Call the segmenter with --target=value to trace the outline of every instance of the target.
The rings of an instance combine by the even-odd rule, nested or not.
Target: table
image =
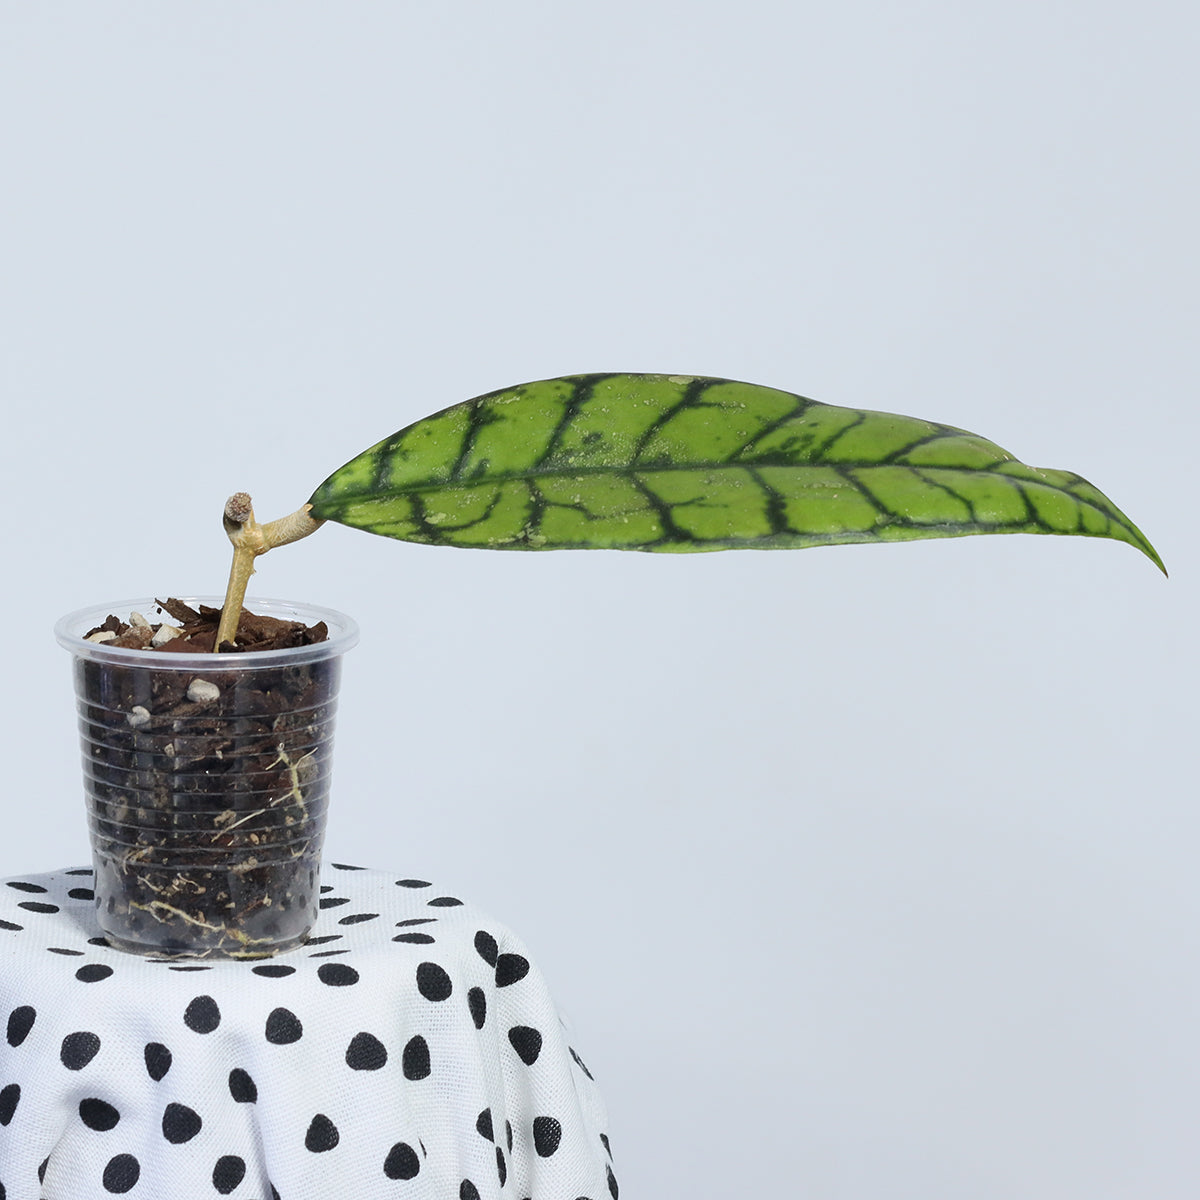
[[[617,1200],[604,1107],[591,1074],[569,1042],[540,972],[519,940],[506,927],[427,881],[332,863],[323,872],[321,915],[306,946],[268,960],[204,962],[140,958],[108,948],[95,923],[90,869],[78,868],[0,880],[0,1175],[0,1200],[93,1200],[116,1193],[151,1200],[233,1197],[237,1200]]]

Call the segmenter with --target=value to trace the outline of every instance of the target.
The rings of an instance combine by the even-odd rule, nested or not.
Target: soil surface
[[[110,614],[105,622],[84,634],[85,640],[97,641],[114,648],[148,649],[165,652],[209,652],[213,650],[221,610],[204,605],[195,610],[176,598],[155,602],[173,621],[152,623],[135,613],[128,622]],[[317,643],[328,639],[328,631],[324,621],[312,626],[255,614],[243,608],[234,644],[223,642],[221,652],[250,652],[289,648]],[[179,632],[154,646],[163,630]],[[97,637],[111,633],[112,637]]]
[[[112,944],[141,953],[236,956],[259,956],[302,943],[316,917],[318,896],[317,874],[329,791],[332,736],[340,663],[337,658],[289,665],[234,663],[224,654],[213,654],[211,669],[172,662],[177,652],[211,650],[220,611],[169,600],[160,604],[169,619],[155,624],[135,613],[128,622],[112,616],[89,634],[110,633],[104,645],[147,648],[144,663],[116,664],[75,658],[99,922]],[[324,623],[313,627],[243,612],[234,649],[247,652],[307,645],[328,639]],[[150,646],[164,624],[182,631],[157,647]]]

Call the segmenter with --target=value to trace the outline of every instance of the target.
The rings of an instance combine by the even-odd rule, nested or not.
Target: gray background
[[[0,6],[0,281],[9,656],[3,689],[7,805],[0,874],[54,868],[86,859],[67,660],[49,636],[57,614],[111,597],[220,590],[228,567],[219,511],[228,492],[249,489],[264,520],[292,510],[341,462],[412,420],[483,391],[556,374],[615,369],[714,374],[774,385],[833,403],[900,411],[977,430],[1035,465],[1074,469],[1096,482],[1146,530],[1174,573],[1169,583],[1129,547],[1097,540],[1011,537],[766,555],[497,554],[405,546],[334,526],[261,562],[256,589],[351,611],[365,631],[346,666],[330,856],[422,875],[471,897],[521,932],[548,976],[604,1089],[625,1197],[789,1196],[829,1200],[1194,1197],[1200,1189],[1195,760],[1196,560],[1190,480],[1197,436],[1197,17],[1185,3],[464,3],[39,3]]]

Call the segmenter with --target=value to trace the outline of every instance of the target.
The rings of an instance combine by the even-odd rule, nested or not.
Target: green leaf
[[[1131,543],[1163,570],[1159,556],[1134,524],[1091,484],[1070,472],[1030,468],[982,437],[948,426],[903,416],[827,405],[775,389],[716,378],[615,374],[577,376],[525,384],[466,401],[407,427],[335,471],[312,495],[313,516],[408,541],[462,547],[526,550],[588,548],[670,551],[800,547],[849,542],[894,541],[984,533],[1047,533],[1105,537]]]

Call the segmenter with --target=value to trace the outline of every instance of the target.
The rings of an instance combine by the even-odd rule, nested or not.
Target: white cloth
[[[0,1098],[0,1200],[91,1200],[122,1193],[134,1200],[384,1200],[616,1200],[604,1107],[590,1074],[568,1041],[542,977],[511,931],[425,881],[333,864],[324,871],[320,918],[306,946],[264,961],[185,962],[144,959],[106,947],[95,923],[90,870],[79,869],[15,878],[0,883]]]

